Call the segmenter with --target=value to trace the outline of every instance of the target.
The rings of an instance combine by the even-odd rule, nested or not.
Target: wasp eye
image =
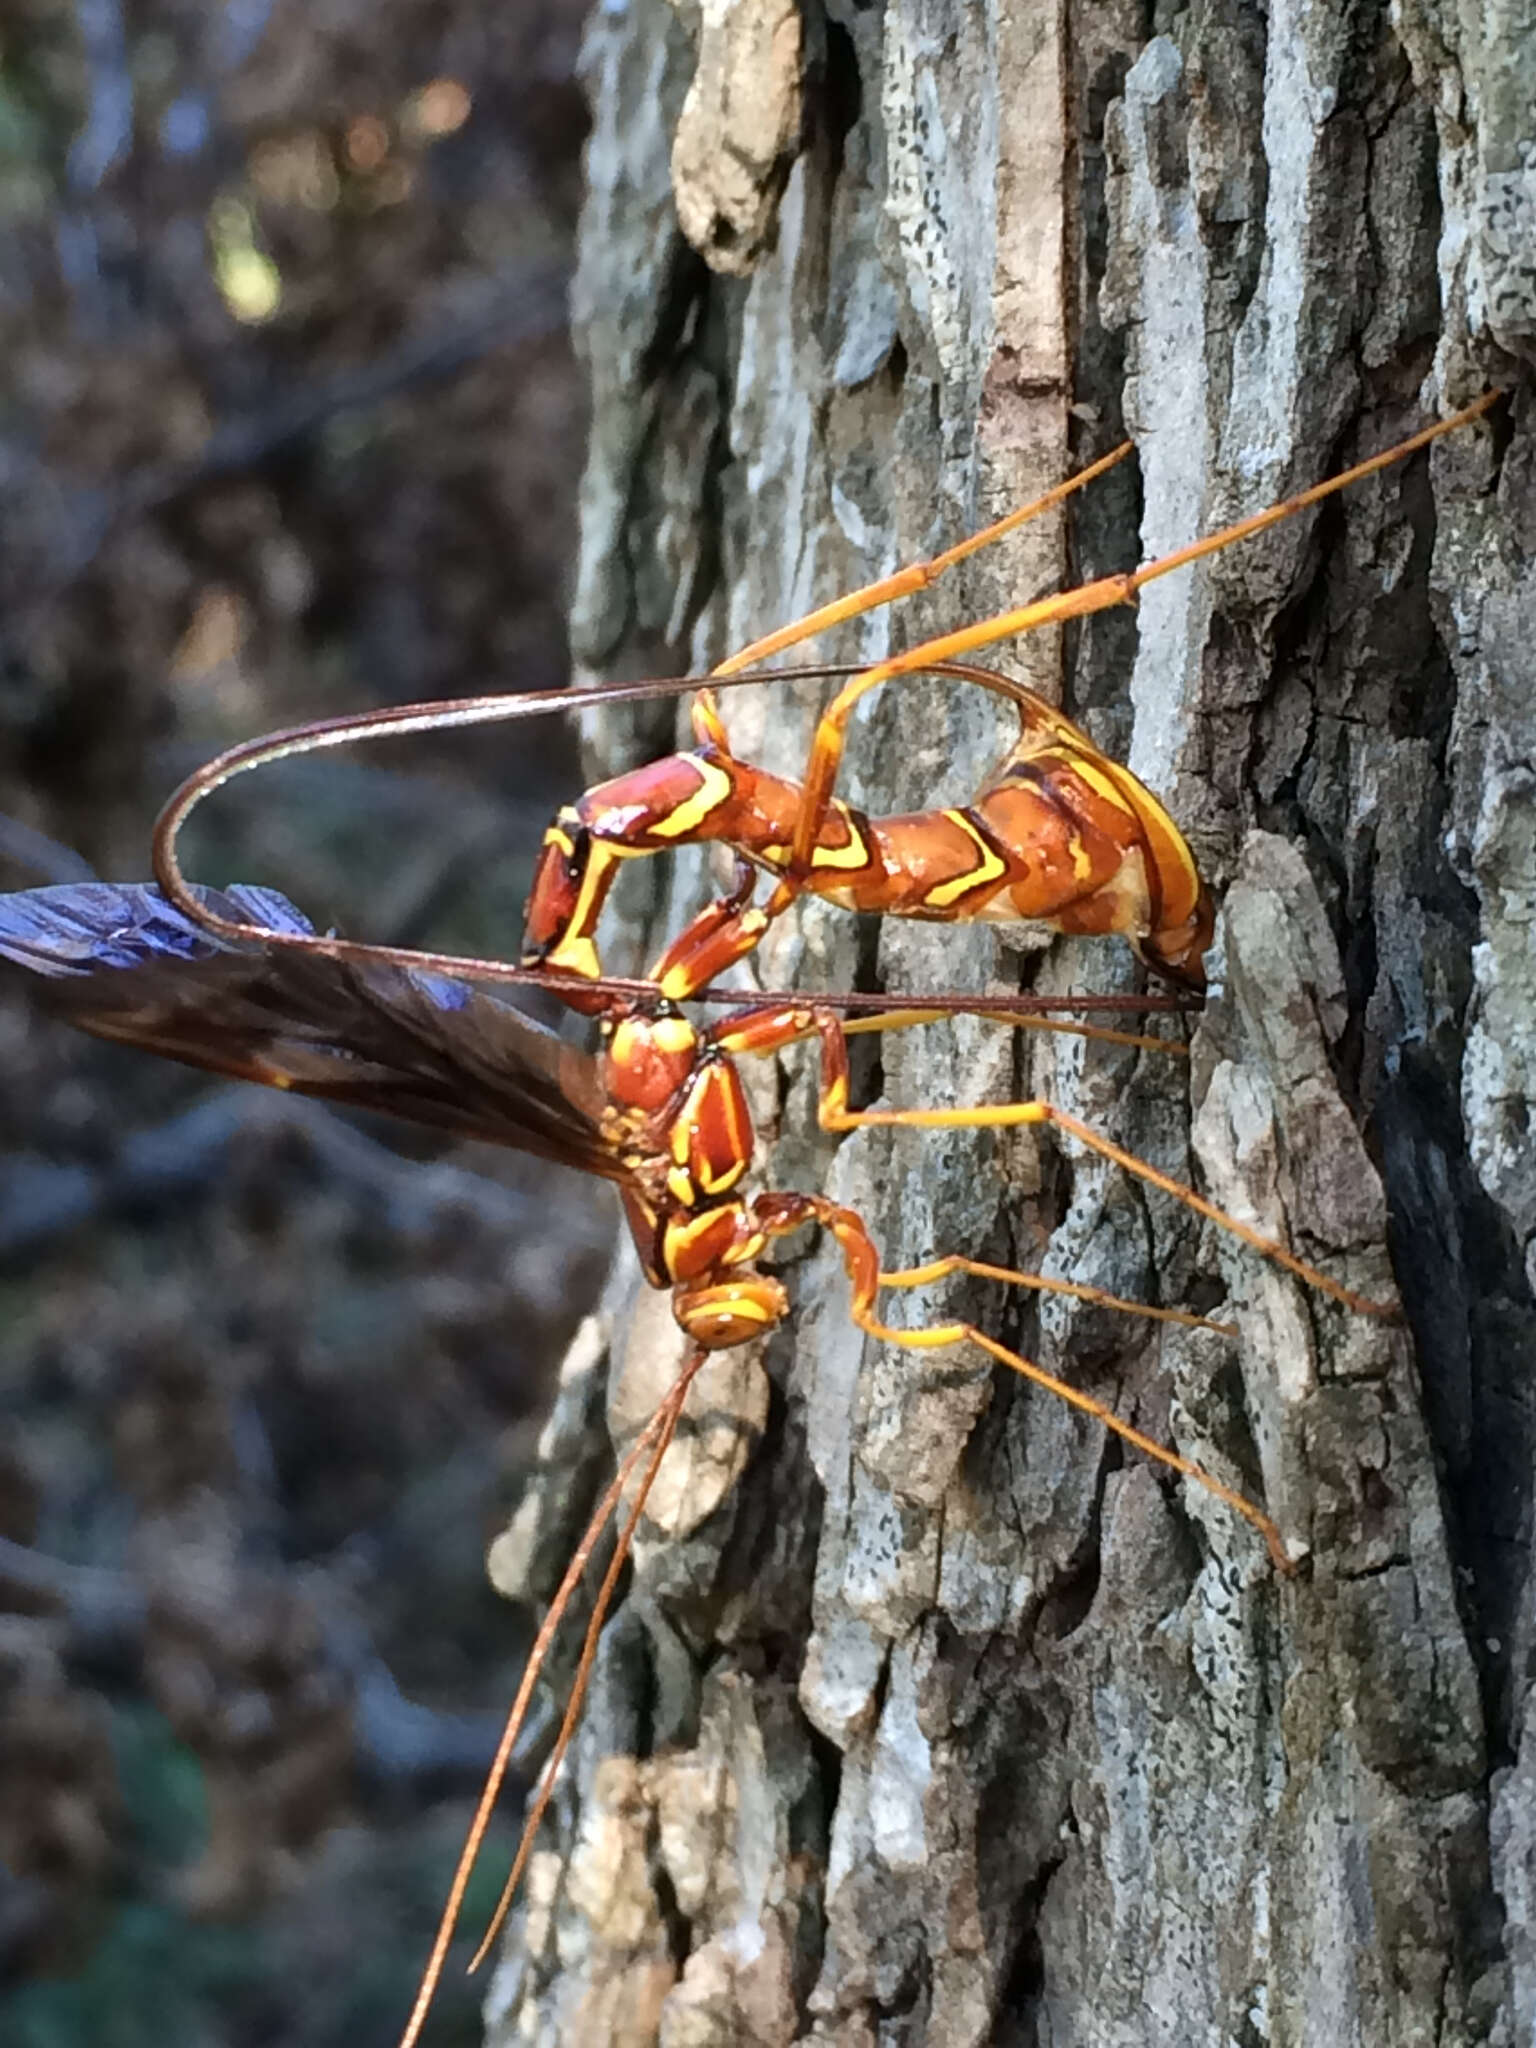
[[[569,847],[565,862],[565,877],[571,885],[578,885],[585,874],[589,861],[591,834],[575,815],[562,821]]]

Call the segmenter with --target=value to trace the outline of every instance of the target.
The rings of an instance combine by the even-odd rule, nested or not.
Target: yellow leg
[[[974,1343],[997,1361],[1095,1420],[1149,1457],[1197,1483],[1253,1525],[1262,1534],[1276,1568],[1286,1576],[1296,1569],[1277,1526],[1260,1508],[1201,1467],[1125,1422],[1105,1405],[965,1322],[905,1331],[887,1326],[855,1306],[854,1319],[869,1335],[909,1350],[943,1349],[964,1342]]]
[[[876,1127],[928,1129],[996,1129],[1048,1124],[1062,1130],[1130,1174],[1161,1190],[1280,1266],[1311,1287],[1361,1314],[1394,1321],[1399,1313],[1395,1305],[1374,1302],[1347,1289],[1276,1242],[1219,1208],[1193,1189],[1112,1142],[1081,1121],[1044,1100],[964,1108],[847,1111],[834,1077],[824,1091],[820,1117],[823,1128],[837,1132]]]
[[[848,1110],[847,1024],[809,1003],[803,1011],[785,1012],[786,1028],[770,1043],[744,1049],[769,1050],[815,1032],[820,1040],[821,1066],[818,1118],[822,1128],[838,1133],[867,1128],[955,1129],[1001,1129],[1045,1125],[1060,1129],[1129,1174],[1153,1186],[1243,1242],[1309,1286],[1361,1314],[1396,1321],[1399,1311],[1394,1304],[1377,1303],[1348,1289],[1267,1236],[1229,1214],[1190,1187],[1109,1140],[1087,1124],[1045,1100],[937,1109],[909,1108],[861,1111]],[[915,1009],[878,1014],[890,1029],[930,1021],[926,1013]],[[729,1027],[723,1027],[717,1040],[729,1050]],[[860,1020],[869,1029],[880,1019]]]
[[[1188,1060],[1188,1046],[1178,1041],[1044,1016],[979,1008],[963,1013],[1007,1028],[1036,1030],[1055,1035],[1067,1035]],[[809,997],[797,1011],[790,1005],[789,1014],[796,1014],[804,1020],[764,1041],[752,1042],[751,1022],[755,1013],[749,1011],[711,1030],[710,1041],[729,1054],[777,1052],[786,1045],[816,1036],[820,1027],[814,1012],[815,997]],[[955,1013],[914,1008],[875,1012],[839,1021],[844,1036],[908,1029],[948,1019]]]
[[[1122,1420],[1107,1406],[998,1342],[970,1323],[956,1322],[915,1329],[899,1329],[880,1321],[873,1309],[881,1287],[917,1285],[958,1269],[1007,1280],[1029,1280],[1027,1276],[960,1257],[941,1258],[924,1267],[889,1273],[881,1270],[878,1252],[860,1213],[815,1194],[760,1196],[754,1212],[767,1238],[778,1239],[814,1221],[830,1231],[838,1245],[852,1290],[851,1317],[866,1335],[908,1350],[942,1349],[973,1342],[990,1357],[1094,1419],[1135,1448],[1206,1488],[1261,1532],[1277,1569],[1289,1575],[1295,1568],[1277,1526],[1257,1506],[1205,1470]]]
[[[954,566],[1068,499],[1133,453],[1134,444],[1128,440],[1040,496],[937,555],[904,568],[823,605],[794,622],[757,639],[719,664],[714,673],[721,676],[736,674],[854,618],[883,607],[927,587]],[[693,702],[692,718],[696,741],[726,747],[726,736],[713,693],[704,688]]]
[[[813,1218],[833,1233],[843,1258],[853,1292],[851,1314],[858,1327],[871,1337],[908,1350],[946,1349],[969,1341],[1003,1365],[1091,1417],[1138,1450],[1207,1489],[1261,1532],[1277,1569],[1289,1575],[1295,1568],[1276,1524],[1253,1503],[1197,1465],[1128,1424],[1105,1405],[964,1321],[900,1330],[881,1321],[874,1312],[874,1302],[883,1284],[907,1284],[909,1275],[881,1273],[877,1251],[860,1214],[818,1195],[786,1199],[783,1217],[768,1229],[775,1236]],[[914,1269],[925,1277],[938,1277],[951,1263],[940,1259],[932,1268]],[[968,1269],[997,1272],[961,1261]]]
[[[956,1272],[1069,1297],[1126,1314],[1188,1327],[1207,1329],[1232,1339],[1238,1335],[1237,1327],[1182,1311],[1131,1301],[1090,1285],[994,1265],[957,1254],[949,1254],[918,1267],[894,1271],[880,1270],[879,1288],[912,1288],[936,1282]]]
[[[964,1013],[1007,1028],[1043,1031],[1053,1036],[1074,1036],[1087,1040],[1157,1053],[1176,1059],[1188,1060],[1188,1048],[1183,1042],[1101,1026],[1071,1022],[1051,1016],[1032,1016],[1010,1012],[989,1010],[979,1006]],[[903,1029],[942,1020],[950,1013],[913,1009],[878,1012],[842,1020],[841,1027],[845,1035]]]
[[[793,623],[758,639],[720,664],[714,673],[726,676],[754,666],[833,627],[928,587],[949,569],[1066,500],[1133,453],[1133,443],[1127,440],[1107,455],[1079,471],[1034,500],[1018,508],[940,554],[900,570],[827,603]]]
[[[929,640],[866,669],[844,686],[818,723],[805,780],[805,798],[792,851],[790,874],[806,865],[818,838],[836,778],[847,721],[860,697],[883,682],[1054,623],[1133,602],[1145,584],[1268,529],[1476,419],[1495,405],[1501,393],[1493,390],[1458,413],[1322,483],[1158,559],[1131,573],[1104,577],[1069,591],[1058,593]],[[776,915],[775,899],[770,899],[769,915]]]

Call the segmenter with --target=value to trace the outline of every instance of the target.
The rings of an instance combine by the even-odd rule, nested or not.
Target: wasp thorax
[[[679,1288],[673,1298],[674,1316],[689,1338],[705,1349],[729,1348],[746,1342],[774,1328],[789,1314],[788,1296],[779,1281],[763,1275],[754,1276],[695,1290]]]
[[[666,1107],[691,1076],[698,1060],[699,1042],[695,1029],[679,1014],[664,1012],[654,1016],[632,1016],[619,1020],[608,1037],[606,1050],[607,1088],[612,1099],[625,1107],[656,1112]]]

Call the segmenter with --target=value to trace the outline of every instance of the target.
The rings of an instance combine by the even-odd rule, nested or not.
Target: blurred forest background
[[[72,1036],[32,1013],[13,990],[0,1021],[0,2035],[11,2048],[374,2042],[398,2025],[527,1636],[487,1586],[479,1562],[536,1436],[555,1361],[601,1277],[611,1225],[604,1191],[523,1161],[369,1129]],[[0,49],[0,887],[146,876],[149,823],[176,780],[223,745],[293,719],[433,696],[560,685],[569,666],[562,620],[585,421],[564,311],[587,113],[576,74],[584,0],[132,0],[9,0]],[[190,850],[194,874],[278,885],[315,920],[379,939],[511,952],[539,827],[577,780],[570,735],[543,727],[281,771],[220,799]],[[477,1991],[451,1968],[431,2039],[477,2040]]]

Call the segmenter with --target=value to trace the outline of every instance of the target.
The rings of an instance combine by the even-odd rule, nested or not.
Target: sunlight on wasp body
[[[1198,994],[1205,987],[1204,956],[1214,931],[1214,908],[1186,842],[1164,809],[1129,770],[1105,757],[1078,728],[1029,689],[988,669],[938,662],[929,673],[979,685],[1014,702],[1022,725],[1019,740],[971,805],[878,818],[831,799],[800,887],[848,909],[934,921],[1027,922],[1078,936],[1123,934],[1159,977]],[[703,692],[691,711],[697,748],[599,784],[561,812],[546,835],[526,915],[524,963],[593,979],[602,973],[593,933],[621,861],[688,842],[720,841],[749,862],[739,896],[723,901],[720,928],[696,926],[660,967],[659,984],[674,999],[684,999],[755,945],[769,919],[750,907],[751,867],[787,878],[804,792],[799,785],[735,759],[712,701]]]
[[[753,949],[772,920],[800,893],[818,894],[851,909],[936,921],[1032,922],[1069,935],[1123,935],[1154,974],[1175,986],[1202,993],[1215,910],[1186,840],[1159,800],[1124,766],[1108,758],[1070,719],[1023,685],[955,658],[1045,625],[1134,602],[1144,585],[1277,524],[1477,418],[1496,402],[1496,393],[1321,484],[1128,574],[1110,575],[921,644],[852,675],[818,724],[803,784],[797,785],[734,758],[712,691],[700,691],[692,711],[695,748],[601,784],[561,811],[547,833],[526,913],[524,964],[592,980],[603,973],[593,933],[621,861],[687,843],[716,842],[733,847],[744,866],[734,893],[700,916],[657,966],[663,992],[684,999]],[[873,820],[832,796],[849,716],[861,697],[884,681],[919,671],[970,681],[1012,701],[1020,721],[1019,738],[972,804]],[[927,562],[911,565],[753,643],[719,667],[717,682],[815,635],[930,584],[947,570],[1078,491],[1132,452],[1128,442],[1032,502]],[[766,907],[753,906],[750,863],[778,878]]]
[[[937,658],[920,664],[930,674],[977,685],[1010,701],[1020,721],[1017,741],[971,804],[874,819],[829,795],[813,835],[803,832],[809,789],[735,758],[712,693],[701,689],[691,710],[695,748],[602,783],[560,812],[546,835],[526,912],[524,963],[587,979],[602,973],[594,932],[617,870],[625,859],[690,843],[723,842],[747,864],[735,893],[694,925],[657,968],[665,993],[682,1000],[753,948],[775,912],[750,906],[752,866],[768,871],[792,894],[815,893],[849,909],[933,921],[1027,922],[1077,936],[1123,935],[1160,978],[1198,994],[1205,988],[1204,957],[1214,930],[1213,903],[1182,833],[1151,791],[1036,692],[992,670]],[[1128,442],[1035,501],[930,561],[868,587],[745,650],[716,671],[721,679],[830,626],[903,596],[1093,481],[1132,452]],[[810,767],[831,782],[842,745],[822,732]],[[850,681],[855,696],[890,672],[883,665]]]
[[[561,691],[389,711],[302,727],[230,750],[173,795],[155,830],[156,888],[77,885],[0,899],[0,954],[38,976],[54,1008],[79,1027],[217,1071],[413,1119],[571,1164],[616,1184],[649,1282],[667,1289],[689,1349],[678,1378],[623,1459],[576,1552],[540,1632],[458,1870],[402,2048],[418,2039],[479,1844],[551,1637],[603,1532],[629,1499],[594,1610],[559,1736],[534,1800],[488,1947],[522,1871],[578,1717],[601,1630],[651,1486],[708,1353],[751,1341],[786,1318],[789,1298],[760,1261],[778,1239],[813,1223],[832,1234],[848,1274],[853,1322],[876,1339],[918,1351],[971,1343],[1221,1499],[1262,1534],[1277,1570],[1293,1568],[1283,1534],[1257,1505],[967,1321],[894,1329],[876,1313],[881,1291],[927,1284],[953,1271],[1059,1292],[1143,1316],[1201,1326],[1202,1318],[950,1254],[908,1271],[886,1271],[861,1216],[815,1192],[745,1193],[754,1135],[735,1059],[815,1039],[820,1059],[818,1114],[825,1129],[1055,1127],[1358,1313],[1389,1315],[1045,1100],[949,1109],[850,1110],[847,1037],[852,1030],[905,1028],[963,1008],[1014,1023],[1037,1021],[1046,1004],[1031,998],[730,996],[710,986],[800,894],[819,893],[854,907],[932,919],[1027,917],[1065,931],[1122,934],[1156,972],[1187,991],[1202,989],[1212,906],[1184,839],[1154,796],[1059,713],[1014,681],[956,658],[1042,624],[1133,601],[1142,584],[1285,518],[1488,410],[1497,394],[1316,488],[1137,571],[1039,601],[858,670],[818,669],[843,684],[819,723],[802,784],[768,776],[731,756],[711,690],[702,691],[694,715],[696,749],[588,793],[551,827],[534,881],[523,967],[318,935],[284,898],[259,889],[194,890],[181,875],[175,840],[190,811],[225,780],[270,761],[374,737],[519,718],[570,706]],[[870,820],[833,797],[849,713],[871,687],[918,670],[983,687],[1016,705],[1021,739],[972,806]],[[639,981],[603,976],[594,933],[618,861],[701,839],[734,847],[741,868],[733,891],[701,913]],[[915,588],[1103,471],[1123,450],[957,548],[842,599],[733,657],[713,683],[747,683],[747,666]],[[602,1024],[596,1057],[563,1043],[470,982],[541,984]],[[681,999],[733,1001],[742,1013],[701,1029],[676,1007]],[[696,688],[686,679],[588,693],[613,700]],[[775,882],[766,905],[751,902],[758,867]],[[1178,1008],[1168,996],[1098,1007]],[[838,1010],[873,1011],[846,1025]]]

